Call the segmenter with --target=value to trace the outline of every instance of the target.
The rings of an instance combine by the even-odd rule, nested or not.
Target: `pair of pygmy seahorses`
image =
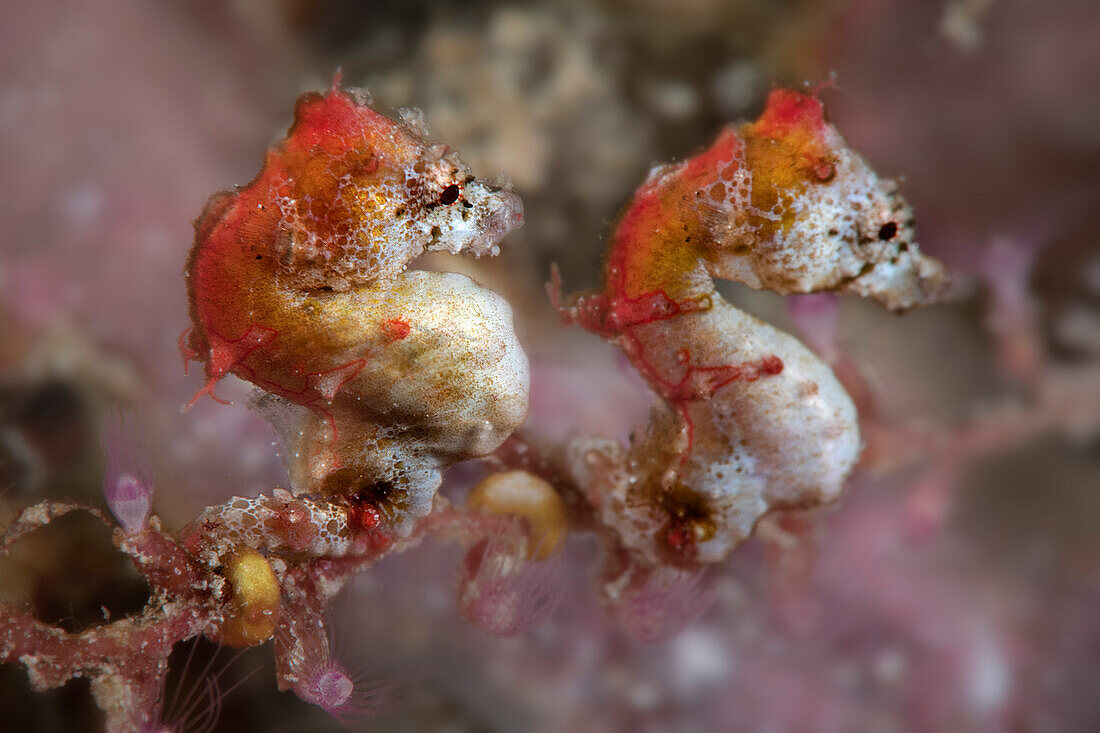
[[[501,297],[458,274],[406,270],[409,261],[426,251],[495,255],[499,240],[523,222],[521,200],[506,188],[478,180],[447,146],[429,144],[412,116],[396,122],[372,110],[364,92],[334,88],[301,97],[288,136],[269,150],[261,173],[246,188],[213,196],[199,220],[187,272],[193,325],[185,345],[205,365],[209,394],[220,377],[233,373],[264,390],[263,410],[281,434],[293,490],[307,495],[369,495],[398,535],[429,511],[447,465],[493,452],[526,418],[528,362],[514,333],[510,308]],[[874,297],[893,310],[932,302],[944,292],[948,280],[941,264],[921,254],[913,239],[912,214],[890,181],[880,180],[825,119],[816,95],[775,89],[758,121],[725,129],[708,149],[682,163],[655,167],[614,225],[600,291],[554,300],[564,318],[617,344],[661,399],[628,448],[610,441],[577,438],[571,445],[573,475],[603,522],[641,561],[707,563],[725,558],[769,508],[809,506],[835,498],[859,455],[856,409],[828,366],[795,339],[729,305],[715,290],[715,277],[787,294],[828,290]]]

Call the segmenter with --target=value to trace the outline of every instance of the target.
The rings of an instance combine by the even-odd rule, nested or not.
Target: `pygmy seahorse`
[[[261,173],[243,189],[215,194],[195,224],[195,241],[187,267],[192,326],[184,347],[205,365],[208,384],[199,394],[212,394],[218,380],[231,372],[269,393],[256,402],[281,435],[292,487],[297,493],[367,495],[400,531],[428,511],[446,465],[492,451],[526,418],[529,364],[514,334],[511,309],[501,297],[459,274],[405,270],[412,259],[430,249],[475,255],[496,254],[498,240],[522,223],[522,203],[505,187],[478,180],[446,145],[431,145],[413,113],[396,122],[371,109],[365,92],[333,86],[327,93],[307,93],[299,99],[288,136],[268,150]]]
[[[786,294],[826,290],[872,296],[893,310],[932,302],[946,291],[948,279],[941,264],[922,254],[913,239],[913,216],[892,182],[880,179],[824,118],[822,102],[814,95],[775,89],[758,121],[725,129],[708,149],[682,163],[655,167],[619,217],[611,237],[600,291],[580,294],[558,304],[563,317],[619,345],[660,398],[649,423],[635,432],[628,450],[609,440],[577,439],[571,447],[572,470],[601,517],[631,553],[649,563],[718,562],[751,533],[756,521],[770,509],[812,506],[836,498],[858,457],[860,445],[856,408],[828,366],[795,339],[729,305],[716,291],[714,277]]]

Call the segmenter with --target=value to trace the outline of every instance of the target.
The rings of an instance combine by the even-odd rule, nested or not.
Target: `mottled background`
[[[558,326],[543,289],[552,262],[558,262],[569,290],[595,283],[609,222],[653,163],[692,154],[727,121],[756,115],[770,86],[835,81],[823,94],[830,117],[881,174],[903,177],[902,191],[917,209],[919,242],[969,277],[958,301],[898,318],[852,298],[841,301],[846,362],[863,374],[876,446],[837,507],[808,516],[770,522],[720,570],[718,601],[703,620],[672,641],[640,646],[604,620],[589,588],[595,546],[582,536],[570,542],[570,590],[556,618],[526,639],[495,641],[460,622],[453,603],[455,548],[432,543],[388,561],[355,584],[338,622],[347,656],[368,670],[406,669],[407,691],[373,727],[381,731],[1091,731],[1100,729],[1100,252],[1095,222],[1100,198],[1100,9],[1095,0],[599,0],[551,3],[294,0],[37,0],[0,6],[0,488],[0,513],[48,496],[98,502],[102,460],[96,440],[103,409],[118,402],[140,413],[157,472],[156,508],[170,526],[182,526],[206,504],[282,482],[269,428],[244,408],[241,382],[220,388],[238,407],[205,401],[185,416],[178,409],[200,385],[200,375],[184,376],[175,344],[188,321],[181,273],[194,219],[210,192],[253,177],[265,146],[286,128],[297,93],[326,86],[339,65],[346,85],[367,86],[384,108],[420,107],[437,137],[455,146],[480,176],[506,171],[526,203],[527,223],[491,262],[435,257],[424,266],[462,270],[508,296],[533,365],[531,431],[551,441],[580,433],[626,437],[650,398],[599,340]],[[99,527],[73,516],[27,537],[0,566],[0,595],[32,606],[39,617],[78,630],[142,607],[146,588]],[[336,731],[325,715],[275,689],[269,652],[261,648],[238,658],[200,643],[196,655],[235,680],[262,666],[226,699],[219,730]],[[80,681],[45,695],[31,693],[20,667],[0,667],[0,727],[14,731],[97,731],[98,714]],[[730,298],[783,327],[792,327],[779,297],[729,288]],[[459,491],[471,470],[459,466],[446,491]]]

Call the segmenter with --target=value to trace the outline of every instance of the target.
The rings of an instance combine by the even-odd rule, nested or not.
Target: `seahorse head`
[[[341,294],[396,280],[414,258],[431,249],[478,255],[495,253],[498,241],[523,221],[521,200],[507,189],[477,179],[447,146],[431,144],[413,112],[394,120],[372,109],[366,92],[334,86],[329,91],[304,94],[296,104],[294,121],[286,137],[269,148],[259,175],[244,187],[214,195],[195,224],[196,234],[187,269],[193,327],[184,345],[193,357],[205,362],[211,383],[233,369],[250,380],[272,355],[288,356],[301,342],[313,344],[307,354],[316,354],[318,325],[309,319],[323,318],[316,300],[327,293]],[[280,372],[277,382],[289,391],[292,374]],[[340,343],[348,338],[347,329],[330,335]],[[340,301],[339,313],[349,313],[350,301]],[[370,313],[359,317],[370,326]]]
[[[879,178],[862,158],[850,148],[834,127],[826,121],[822,101],[815,95],[777,88],[770,94],[764,111],[758,120],[742,128],[747,163],[753,174],[753,205],[759,230],[774,237],[797,236],[804,242],[864,245],[875,242],[911,243],[913,239],[913,217],[911,208],[898,193],[895,182]]]
[[[260,263],[249,267],[268,267],[293,288],[343,290],[396,275],[415,257],[430,249],[478,255],[493,253],[499,239],[523,222],[521,200],[505,188],[474,179],[467,167],[446,146],[430,144],[412,114],[395,121],[370,108],[367,92],[334,86],[328,92],[304,94],[298,101],[289,135],[268,151],[261,174],[243,189],[213,201],[197,224],[198,240],[230,240]]]
[[[940,264],[921,254],[915,241],[913,212],[891,179],[880,178],[825,118],[823,104],[816,95],[778,88],[770,93],[763,114],[754,122],[727,129],[707,151],[683,165],[683,174],[692,182],[691,190],[712,213],[707,219],[711,227],[710,274],[783,293],[837,290],[875,297],[894,310],[940,299],[949,291],[950,280]]]

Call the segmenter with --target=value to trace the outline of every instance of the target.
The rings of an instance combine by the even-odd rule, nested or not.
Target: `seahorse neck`
[[[638,195],[619,220],[612,235],[604,276],[605,291],[614,299],[634,300],[659,293],[674,301],[697,298],[714,292],[714,284],[704,265],[707,234],[697,218],[680,206],[675,192],[666,188],[655,187]]]

